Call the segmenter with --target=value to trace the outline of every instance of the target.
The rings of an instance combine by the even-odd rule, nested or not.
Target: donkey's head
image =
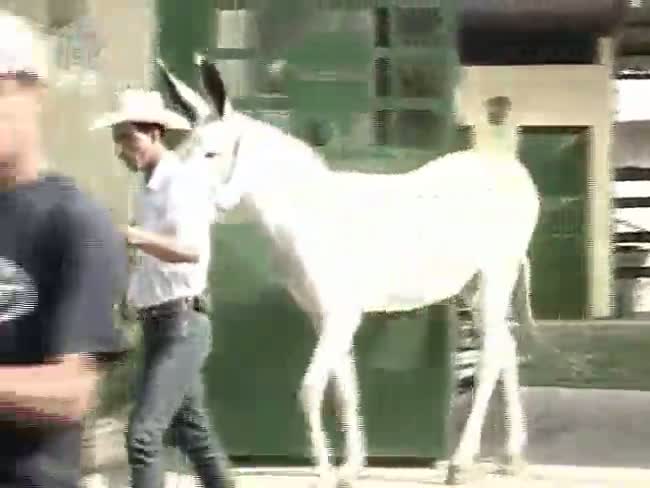
[[[191,134],[177,150],[182,159],[193,164],[205,164],[215,188],[215,205],[224,212],[229,212],[242,201],[257,201],[249,207],[257,208],[262,204],[257,200],[268,197],[271,188],[273,194],[291,193],[286,189],[296,185],[302,187],[306,177],[320,176],[328,170],[321,159],[304,143],[278,130],[268,123],[256,120],[235,111],[229,102],[224,82],[216,65],[202,56],[196,55],[195,63],[200,71],[201,84],[206,97],[200,95],[175,77],[160,63],[170,98],[192,121],[193,129]]]
[[[242,195],[232,191],[234,185],[229,185],[228,191],[223,184],[230,181],[235,171],[240,152],[241,135],[245,118],[233,109],[228,99],[225,84],[216,65],[200,55],[195,55],[194,63],[200,71],[200,77],[203,95],[195,91],[172,74],[159,59],[158,64],[162,71],[166,91],[173,104],[179,108],[191,122],[192,130],[190,134],[176,149],[177,154],[187,163],[199,165],[200,172],[214,184],[215,194],[215,205],[219,211],[219,223],[235,223],[251,220],[251,214],[245,209],[238,205]]]
[[[231,166],[237,149],[238,118],[227,97],[225,84],[215,63],[209,61],[203,56],[197,54],[194,59],[195,65],[199,68],[203,95],[194,90],[171,73],[161,60],[156,61],[162,72],[162,79],[167,94],[172,102],[189,120],[193,128],[191,133],[176,150],[183,159],[194,161],[209,160],[216,171],[219,179],[224,180]]]

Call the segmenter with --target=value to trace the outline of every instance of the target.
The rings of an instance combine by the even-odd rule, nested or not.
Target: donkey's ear
[[[226,88],[220,73],[215,63],[209,62],[204,56],[197,56],[195,59],[200,66],[201,78],[204,88],[212,101],[215,108],[220,117],[223,117],[225,112],[226,96]]]
[[[170,72],[162,60],[156,59],[157,64],[161,70],[163,83],[173,104],[177,106],[188,119],[193,126],[195,126],[207,117],[210,113],[210,108],[206,101],[196,92],[187,85],[173,75]]]

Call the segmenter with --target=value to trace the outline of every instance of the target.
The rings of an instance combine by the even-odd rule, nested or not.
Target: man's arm
[[[200,258],[202,248],[209,244],[210,232],[210,225],[214,215],[210,200],[208,183],[202,180],[200,174],[196,174],[188,167],[173,180],[169,192],[167,206],[169,214],[168,219],[171,225],[168,234],[152,233],[138,227],[132,226],[127,227],[124,232],[128,244],[164,262],[173,263],[197,263]]]
[[[182,243],[176,238],[176,234],[170,235],[165,235],[148,232],[140,228],[134,226],[130,226],[123,230],[128,245],[138,248],[145,253],[155,257],[163,262],[174,263],[195,263],[199,261],[200,255],[196,247]]]
[[[25,366],[12,366],[0,368],[0,414],[9,413],[20,417],[21,410],[29,418],[38,417],[43,420],[50,418],[78,421],[92,405],[98,376],[94,361],[79,354],[72,354],[63,356],[59,361],[41,365]]]

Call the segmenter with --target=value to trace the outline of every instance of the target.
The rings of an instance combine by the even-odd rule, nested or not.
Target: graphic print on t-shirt
[[[24,269],[14,262],[6,258],[0,257],[0,326],[4,323],[14,320],[32,312],[36,307],[38,300],[38,294],[36,286],[33,280]]]

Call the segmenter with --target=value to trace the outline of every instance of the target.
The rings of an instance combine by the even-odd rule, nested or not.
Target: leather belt
[[[195,303],[198,297],[192,296],[194,297],[186,297],[170,300],[153,306],[142,308],[137,310],[137,316],[140,321],[147,321],[163,317],[168,318],[175,315],[192,309],[196,309]]]

